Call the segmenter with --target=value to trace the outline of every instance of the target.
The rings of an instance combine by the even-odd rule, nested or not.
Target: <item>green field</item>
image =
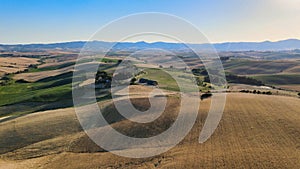
[[[300,75],[298,74],[278,74],[274,75],[267,75],[251,76],[254,78],[261,81],[265,84],[276,85],[287,85],[292,84],[297,85],[295,84],[300,84]]]
[[[263,60],[265,61],[260,60],[258,61],[254,60],[240,59],[236,59],[223,63],[223,66],[225,70],[238,75],[247,75],[266,74],[275,74],[283,72],[289,69],[298,65],[299,65],[299,61],[269,61]]]
[[[72,84],[73,72],[69,72],[54,76],[50,76],[46,78],[39,80],[35,82],[28,82],[20,80],[16,80],[12,79],[13,75],[9,75],[9,80],[6,85],[0,86],[0,116],[15,115],[26,114],[38,111],[61,108],[69,107],[73,106],[72,99]],[[54,66],[42,68],[37,68],[33,69],[33,72],[39,72],[58,68],[62,68],[74,64],[72,61],[71,63],[63,64],[58,66]],[[96,99],[99,100],[108,99],[109,97],[108,93],[103,91],[97,91],[96,94]],[[111,73],[114,71],[115,65],[107,64],[103,64],[105,65],[100,65],[99,70],[105,70]]]
[[[185,72],[181,70],[171,69],[167,69],[163,70],[155,68],[147,68],[144,70],[146,73],[147,74],[142,74],[139,78],[141,77],[157,81],[160,88],[173,91],[186,91],[187,92],[191,90],[193,83],[195,83],[193,80],[193,75]],[[175,78],[183,84],[182,87],[182,89],[180,90]],[[205,87],[201,87],[201,89],[205,90],[206,89]],[[199,78],[203,79],[202,77]]]
[[[33,112],[42,109],[46,107],[52,103],[61,102],[61,101],[70,103],[71,97],[71,91],[72,73],[67,73],[65,74],[54,77],[50,77],[34,83],[18,83],[13,80],[10,81],[10,84],[4,86],[0,86],[0,106],[13,106],[17,107],[19,103],[20,104],[32,103],[31,104],[33,106],[29,106],[24,109],[21,109],[15,114]],[[5,111],[5,107],[3,112],[0,108],[0,116],[10,115],[10,111]],[[66,107],[72,105],[60,105],[57,107]],[[39,105],[45,105],[41,107]]]

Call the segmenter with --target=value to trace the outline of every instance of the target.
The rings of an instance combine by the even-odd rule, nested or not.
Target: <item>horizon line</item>
[[[20,43],[0,43],[0,45],[10,46],[19,45],[42,45],[57,44],[66,43],[85,42],[94,42],[92,41],[101,42],[114,43],[118,43],[117,41],[113,41],[95,40],[71,40],[69,41],[62,41],[44,42],[38,42]],[[286,39],[275,40],[273,41],[266,39],[268,40],[258,41],[228,41],[204,43],[199,43],[187,42],[186,44],[202,45],[203,44],[214,44],[233,43],[256,43],[271,42],[276,43],[274,42],[279,42],[289,40],[299,40],[300,42],[300,39],[294,38],[288,38]],[[144,42],[149,44],[158,43],[166,43],[181,44],[179,43],[170,41],[152,41],[143,40],[139,41],[124,41],[119,43],[135,43]]]

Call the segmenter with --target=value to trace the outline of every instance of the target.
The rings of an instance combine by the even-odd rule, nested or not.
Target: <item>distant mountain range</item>
[[[212,44],[217,51],[248,51],[252,50],[257,51],[276,51],[287,50],[300,49],[300,40],[296,39],[289,39],[285,40],[273,42],[269,41],[259,42],[232,42],[218,43]],[[52,43],[50,44],[28,44],[4,45],[0,45],[0,51],[39,51],[55,49],[68,50],[79,50],[87,43],[84,41],[77,41],[75,42]],[[124,42],[118,43],[115,47],[115,49],[137,49],[154,48],[158,48],[170,50],[178,50],[186,48],[185,44],[179,43],[158,42],[150,43],[144,42],[143,41],[139,42]],[[111,42],[97,41],[89,42],[89,47],[97,49],[106,48],[110,47],[110,46],[115,43]],[[211,44],[189,44],[195,49],[200,50],[204,50],[210,48]]]
[[[214,44],[214,46],[217,50],[222,51],[243,51],[247,50],[266,51],[272,51],[287,50],[300,49],[300,40],[296,39],[287,39],[289,40],[284,40],[273,42],[269,41],[259,42],[230,42]]]

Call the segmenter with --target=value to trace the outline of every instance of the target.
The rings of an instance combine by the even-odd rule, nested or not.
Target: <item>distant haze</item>
[[[192,47],[197,50],[204,50],[210,48],[212,44],[217,51],[247,51],[251,50],[260,51],[274,51],[289,50],[300,49],[300,40],[296,39],[287,39],[289,40],[284,40],[273,42],[268,41],[260,42],[230,42],[210,44],[188,44]],[[95,50],[99,50],[111,47],[112,45],[116,45],[113,49],[120,49],[120,50],[124,49],[128,50],[133,49],[135,50],[140,49],[155,48],[159,48],[169,50],[178,50],[186,48],[185,44],[179,43],[160,42],[148,43],[143,41],[137,42],[122,42],[114,44],[114,42],[94,41],[89,41],[89,45],[95,48]],[[21,45],[23,44],[9,45],[0,45],[0,50],[5,51],[26,51],[48,49],[66,49],[64,50],[73,49],[80,50],[88,42],[84,41],[78,41],[74,42],[53,43],[47,44],[29,44]]]

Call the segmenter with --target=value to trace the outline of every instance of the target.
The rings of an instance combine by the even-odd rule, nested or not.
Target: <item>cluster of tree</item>
[[[221,62],[222,61],[226,61],[230,59],[232,57],[228,56],[222,56],[224,57],[220,57]]]
[[[201,95],[201,100],[208,98],[212,96],[212,93],[208,92]]]
[[[18,79],[20,80],[16,80],[15,83],[31,83],[23,79]]]
[[[0,78],[0,86],[4,86],[10,83],[11,79],[9,76],[6,75]]]
[[[38,67],[38,65],[36,64],[31,64],[27,67],[33,69],[39,68]]]
[[[130,81],[130,85],[135,85],[137,80],[134,76]]]
[[[202,86],[203,84],[203,82],[199,77],[195,77],[196,84],[199,86]]]
[[[118,60],[117,62],[117,66],[118,65],[122,63],[122,60]]]
[[[226,74],[226,79],[228,83],[238,83],[242,84],[255,85],[260,86],[264,85],[263,82],[252,78],[243,76],[239,76],[231,74]]]
[[[107,72],[103,71],[97,71],[95,79],[95,83],[97,84],[111,82],[112,78],[112,77],[107,74]]]
[[[208,74],[207,70],[203,69],[205,68],[201,68],[199,69],[192,69],[192,73],[196,76],[208,76]]]
[[[15,55],[13,54],[4,54],[6,53],[2,54],[1,53],[1,57],[11,57]],[[5,51],[4,49],[3,51]]]
[[[257,94],[261,94],[272,95],[272,92],[270,91],[266,91],[268,92],[264,91],[262,92],[258,90],[252,90],[254,91],[248,90],[242,90],[239,92],[246,93],[250,93]]]
[[[159,65],[160,70],[161,69],[164,68],[163,65]],[[170,65],[169,68],[172,69],[175,67],[172,65]]]
[[[137,76],[138,76],[148,73],[146,71],[142,70],[143,71],[139,71],[136,73],[135,74],[133,78],[131,78],[130,83],[130,85],[135,85],[137,81]]]

